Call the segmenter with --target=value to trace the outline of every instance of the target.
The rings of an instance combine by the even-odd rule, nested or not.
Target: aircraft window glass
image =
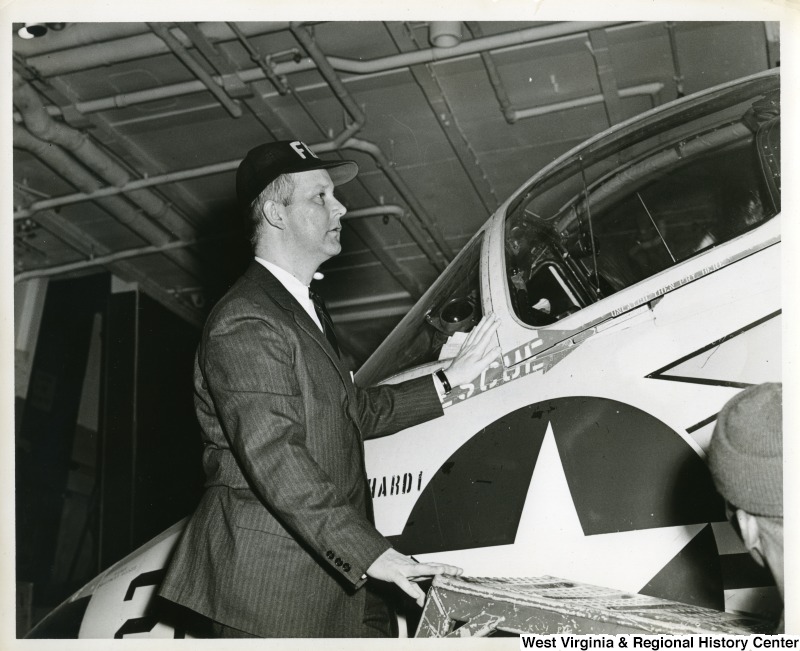
[[[368,386],[405,370],[441,359],[454,356],[466,335],[482,317],[480,290],[480,255],[483,236],[483,231],[465,246],[452,263],[426,294],[403,319],[359,371],[357,380],[361,386]]]
[[[678,141],[663,132],[588,163],[571,163],[569,176],[562,173],[557,185],[544,180],[542,193],[533,188],[508,215],[506,226],[506,267],[511,305],[523,323],[537,327],[549,325],[581,308],[753,229],[776,214],[780,204],[779,133],[776,100],[768,95],[750,106],[751,102],[739,108],[739,119],[731,121],[729,110],[725,122],[710,129],[704,116],[704,131],[690,138],[685,135],[685,123]]]

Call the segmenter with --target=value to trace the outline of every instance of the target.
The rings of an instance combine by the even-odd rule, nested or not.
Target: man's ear
[[[266,221],[269,226],[282,230],[285,228],[286,211],[284,206],[281,204],[271,200],[266,200],[261,207],[261,216]]]
[[[737,509],[736,516],[739,526],[744,544],[754,559],[763,567],[765,566],[765,557],[761,542],[761,535],[760,526],[757,518],[751,514],[741,509]]]

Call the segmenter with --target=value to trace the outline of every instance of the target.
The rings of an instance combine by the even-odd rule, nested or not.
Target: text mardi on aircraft
[[[596,136],[534,175],[498,209],[360,370],[356,378],[360,384],[398,381],[436,370],[457,349],[465,335],[486,312],[498,314],[502,364],[449,394],[442,418],[366,444],[367,466],[377,525],[401,552],[461,565],[471,576],[554,576],[731,611],[768,612],[777,599],[767,575],[759,572],[727,523],[706,467],[705,453],[720,407],[737,392],[753,383],[781,380],[779,74],[771,70],[661,106]],[[44,637],[191,637],[191,626],[163,619],[150,600],[182,527],[179,523],[93,580],[44,620],[32,633]]]

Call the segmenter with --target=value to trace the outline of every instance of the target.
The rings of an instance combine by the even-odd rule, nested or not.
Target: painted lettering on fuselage
[[[422,488],[422,478],[423,474],[420,470],[416,475],[410,472],[400,474],[368,478],[368,482],[372,498],[388,497],[398,495],[404,495],[413,492],[420,492]]]

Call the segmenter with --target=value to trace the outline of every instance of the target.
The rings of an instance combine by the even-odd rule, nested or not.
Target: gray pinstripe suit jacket
[[[390,544],[371,525],[371,504],[367,490],[362,439],[389,434],[443,414],[433,382],[428,376],[390,387],[358,389],[317,326],[276,278],[255,261],[210,314],[196,357],[195,376],[196,408],[204,443],[205,491],[171,559],[159,594],[224,624],[264,637],[358,637],[370,634],[362,625],[366,590],[360,589],[366,569]]]

